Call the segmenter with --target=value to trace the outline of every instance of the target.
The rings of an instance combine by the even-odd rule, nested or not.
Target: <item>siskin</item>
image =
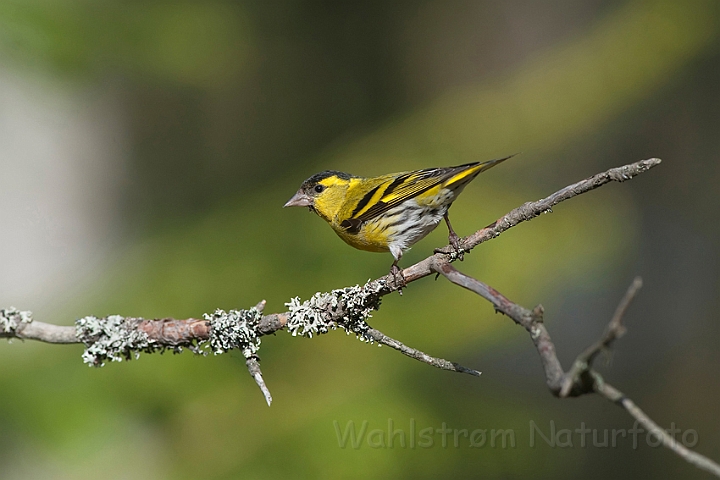
[[[448,227],[450,244],[459,252],[459,238],[452,228],[448,216],[448,209],[466,185],[481,173],[511,157],[501,159],[471,163],[454,167],[434,168],[390,174],[368,178],[354,176],[343,172],[329,170],[314,175],[303,182],[299,190],[284,206],[305,206],[325,220],[342,240],[358,249],[375,252],[390,252],[394,258],[391,271],[397,281],[398,263],[404,252],[435,229],[443,217]]]

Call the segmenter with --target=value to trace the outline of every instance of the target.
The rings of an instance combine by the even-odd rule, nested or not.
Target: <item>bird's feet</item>
[[[406,287],[407,284],[402,272],[402,269],[398,266],[396,261],[391,265],[390,273],[393,277],[395,287],[400,295],[402,295],[402,289]]]
[[[460,242],[460,238],[454,231],[450,223],[448,215],[446,211],[444,218],[448,228],[448,237],[449,243],[454,250],[450,254],[461,261],[463,261],[464,257],[465,250],[461,247]],[[443,248],[434,249],[434,253],[448,253]]]
[[[464,252],[460,245],[460,238],[454,231],[450,231],[449,236],[449,242],[453,249],[457,257],[462,261]]]

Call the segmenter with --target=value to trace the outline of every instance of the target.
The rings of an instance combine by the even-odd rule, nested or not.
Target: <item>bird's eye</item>
[[[314,187],[314,191],[317,193],[322,193],[324,190],[325,188],[326,187],[320,184],[319,184]]]

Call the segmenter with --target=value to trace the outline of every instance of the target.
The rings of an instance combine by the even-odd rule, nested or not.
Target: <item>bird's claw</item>
[[[461,261],[465,260],[464,259],[464,251],[460,245],[460,239],[458,235],[453,232],[449,235],[449,243],[453,248],[455,256]]]
[[[449,243],[451,248],[450,252],[446,247],[434,249],[434,253],[440,253],[445,254],[450,256],[452,260],[458,259],[463,262],[465,250],[461,247],[460,242],[460,237],[453,233],[449,235]]]
[[[393,274],[394,285],[400,295],[402,295],[402,289],[406,287],[407,284],[402,272],[402,270],[395,262],[391,267],[390,274]]]
[[[461,262],[464,258],[464,254],[465,250],[460,246],[460,238],[454,231],[450,222],[448,213],[446,211],[443,217],[445,221],[448,228],[448,239],[453,251],[452,252],[448,252],[443,249],[436,249],[434,253],[440,253],[449,254],[452,261],[458,258]]]

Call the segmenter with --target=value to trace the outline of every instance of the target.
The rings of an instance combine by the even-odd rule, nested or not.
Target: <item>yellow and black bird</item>
[[[328,222],[337,235],[350,245],[358,249],[375,252],[390,252],[395,259],[390,272],[395,275],[400,272],[398,263],[403,253],[437,227],[443,217],[448,225],[450,243],[457,251],[459,238],[452,229],[448,216],[448,209],[466,185],[481,173],[511,157],[500,159],[470,163],[454,167],[432,168],[366,178],[329,170],[314,175],[303,182],[299,190],[284,206],[305,206]]]

